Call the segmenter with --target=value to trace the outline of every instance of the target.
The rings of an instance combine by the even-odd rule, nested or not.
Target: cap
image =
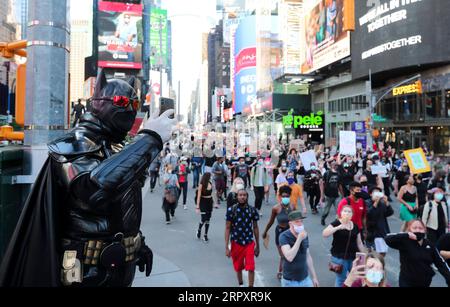
[[[297,210],[295,211],[293,211],[289,213],[288,217],[289,221],[293,221],[301,219],[305,219],[305,217],[303,216],[301,211]]]

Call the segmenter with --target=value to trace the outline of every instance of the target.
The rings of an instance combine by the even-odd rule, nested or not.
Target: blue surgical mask
[[[304,231],[304,227],[303,225],[301,226],[294,225],[294,229],[297,234],[299,234]]]
[[[291,185],[295,183],[295,182],[294,178],[287,178],[287,181],[289,185]]]
[[[282,200],[282,204],[286,206],[290,204],[290,198],[288,197],[283,197]]]
[[[439,202],[442,201],[442,200],[444,196],[442,193],[437,193],[434,195],[434,199]]]
[[[311,166],[311,170],[316,170],[316,166]]]
[[[375,285],[379,285],[384,276],[383,272],[378,271],[369,269],[366,274],[366,278],[370,283]]]

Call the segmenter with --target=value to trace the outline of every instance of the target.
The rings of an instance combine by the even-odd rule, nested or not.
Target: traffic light
[[[367,117],[365,122],[365,126],[366,130],[370,130],[371,129],[370,122],[370,117]]]

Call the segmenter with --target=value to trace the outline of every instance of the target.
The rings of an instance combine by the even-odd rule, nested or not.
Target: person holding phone
[[[293,211],[288,214],[289,228],[280,234],[279,241],[282,253],[285,259],[283,263],[283,276],[281,282],[283,287],[319,287],[318,279],[314,267],[313,261],[309,249],[309,239],[303,223],[304,218],[301,211]]]
[[[388,287],[385,268],[385,262],[384,257],[377,253],[372,252],[368,254],[361,254],[365,256],[356,258],[353,263],[352,269],[344,282],[343,287]]]
[[[432,265],[434,264],[438,270],[445,279],[448,286],[450,286],[450,268],[442,257],[434,244],[426,238],[426,227],[422,221],[417,218],[406,223],[406,232],[402,233],[398,233],[388,234],[385,239],[386,242],[389,247],[399,250],[400,254],[400,264],[399,287],[430,287],[432,279],[435,274]]]
[[[370,199],[366,201],[367,209],[367,230],[366,245],[370,248],[378,253],[383,257],[385,256],[388,250],[388,247],[384,239],[387,234],[390,233],[390,230],[387,218],[393,215],[394,211],[390,205],[387,198],[379,187],[372,187],[369,191]]]
[[[330,269],[333,267],[338,269],[333,269],[336,275],[335,287],[342,287],[345,280],[352,267],[352,263],[355,258],[356,251],[367,252],[367,251],[362,242],[361,235],[359,228],[356,224],[352,222],[353,212],[353,206],[345,205],[339,213],[339,218],[333,222],[326,228],[323,231],[323,237],[326,238],[333,236],[333,243],[332,241]]]

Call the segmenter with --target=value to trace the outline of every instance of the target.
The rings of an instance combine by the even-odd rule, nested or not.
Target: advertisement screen
[[[98,25],[99,29],[98,42],[98,67],[131,69],[142,69],[142,42],[138,40],[139,33],[142,32],[142,5],[113,2],[99,1]]]
[[[150,61],[152,66],[160,66],[167,67],[168,61],[168,29],[167,14],[167,10],[164,10],[156,8],[152,8],[150,20],[151,24],[150,41],[151,50],[151,54]],[[160,44],[160,36],[161,38],[162,44]]]
[[[344,22],[344,0],[320,0],[314,2],[316,5],[309,9],[305,7],[305,48],[304,61],[301,68],[303,73],[309,73],[333,63],[350,55],[350,33],[343,30]],[[366,1],[359,0],[355,3]]]
[[[235,62],[234,66],[235,76],[235,96],[234,107],[235,113],[251,113],[252,108],[255,108],[258,102],[256,92],[256,32],[256,18],[252,16],[241,20],[236,32],[235,39],[234,54]]]
[[[430,0],[415,1],[395,0],[380,0],[378,6],[368,5],[367,1],[355,1],[355,31],[352,37],[352,68],[353,78],[366,77],[371,69],[372,74],[404,67],[450,61],[450,28],[446,22],[450,8],[450,1]]]

